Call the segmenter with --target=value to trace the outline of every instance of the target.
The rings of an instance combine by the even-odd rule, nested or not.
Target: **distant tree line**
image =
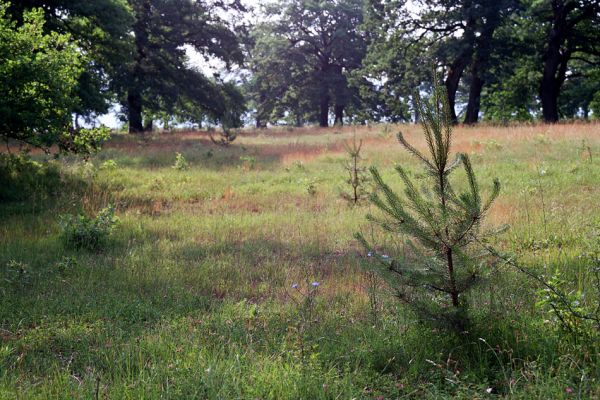
[[[241,44],[244,28],[224,19],[223,15],[232,15],[245,10],[239,1],[217,2],[182,0],[0,0],[0,6],[3,31],[3,56],[0,62],[0,80],[12,83],[13,88],[2,87],[3,102],[0,110],[3,121],[16,120],[22,125],[31,127],[29,134],[36,137],[46,136],[43,126],[58,123],[63,131],[78,132],[79,121],[90,121],[99,115],[107,113],[113,104],[121,104],[122,119],[128,123],[129,132],[136,133],[152,129],[153,121],[160,121],[165,125],[175,122],[199,123],[208,121],[230,126],[240,126],[246,103],[239,87],[221,78],[218,74],[207,76],[189,64],[186,48],[191,48],[201,57],[220,60],[226,69],[242,63],[244,56]],[[1,128],[3,138],[22,140],[22,127],[14,122],[14,129]],[[33,113],[26,110],[28,100],[38,99],[41,107]],[[39,60],[36,70],[26,60]],[[56,144],[57,140],[45,140],[46,145]],[[17,104],[18,96],[28,93],[28,97],[24,97]],[[41,141],[36,139],[27,141],[34,144]]]
[[[600,3],[596,0],[297,0],[273,0],[248,11],[241,1],[171,0],[0,0],[3,37],[0,79],[3,83],[0,134],[5,138],[53,144],[60,130],[75,135],[82,120],[89,122],[119,103],[123,120],[132,134],[150,130],[157,121],[166,127],[176,123],[220,124],[227,128],[237,127],[251,118],[259,128],[272,124],[323,125],[374,121],[415,121],[419,119],[414,90],[430,93],[433,67],[441,73],[449,98],[452,121],[473,124],[482,119],[497,122],[540,120],[553,123],[561,119],[600,117]],[[223,67],[219,73],[210,73],[189,63],[190,48],[200,59],[216,61]],[[25,108],[35,97],[36,112]]]
[[[482,119],[499,122],[541,119],[547,122],[555,122],[562,118],[588,118],[591,112],[600,116],[600,2],[591,0],[420,0],[409,2],[402,0],[278,0],[263,11],[269,18],[253,27],[251,37],[253,42],[248,63],[251,73],[247,88],[258,126],[287,119],[294,123],[315,122],[326,127],[325,108],[335,116],[334,122],[379,120],[394,121],[419,120],[413,89],[431,93],[432,65],[443,71],[453,121],[472,125]]]

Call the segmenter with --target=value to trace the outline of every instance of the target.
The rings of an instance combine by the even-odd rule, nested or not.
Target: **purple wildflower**
[[[321,284],[320,283],[316,281],[314,283],[313,281],[311,285],[316,288],[317,287]]]
[[[299,285],[297,283],[293,283],[295,284],[292,284],[292,288],[295,289],[297,289]]]

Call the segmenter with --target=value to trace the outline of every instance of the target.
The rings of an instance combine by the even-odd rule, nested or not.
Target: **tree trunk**
[[[465,69],[471,61],[473,53],[474,42],[475,38],[474,29],[475,22],[473,17],[469,16],[464,34],[464,44],[462,50],[449,67],[448,74],[445,81],[445,85],[447,93],[451,119],[454,124],[459,123],[455,109],[456,99],[456,95],[462,75]]]
[[[142,116],[142,101],[141,94],[134,88],[130,88],[128,93],[127,100],[127,106],[129,126],[129,133],[142,133],[144,130]]]
[[[469,98],[464,123],[469,125],[474,124],[478,122],[480,107],[481,94],[484,83],[484,80],[480,77],[478,73],[473,73],[470,87]]]
[[[320,102],[320,106],[319,125],[321,127],[328,127],[329,109],[330,96],[326,93],[326,94],[322,95]]]
[[[420,123],[420,117],[419,108],[415,96],[412,96],[412,101],[414,112],[414,123],[416,124]]]
[[[480,35],[476,38],[473,58],[470,71],[471,73],[471,80],[469,92],[469,98],[464,123],[467,124],[473,124],[478,123],[482,90],[485,83],[484,74],[489,68],[491,54],[492,52],[492,42],[494,33],[501,21],[500,8],[496,7],[490,7],[485,19],[483,28]]]
[[[558,109],[558,98],[560,90],[560,86],[557,74],[561,63],[560,44],[558,41],[554,40],[550,44],[544,56],[544,68],[540,88],[540,98],[542,105],[543,118],[545,122],[550,123],[558,122],[559,118]]]
[[[558,89],[556,84],[553,79],[542,79],[542,82],[540,92],[540,96],[542,107],[543,118],[546,123],[553,123],[558,122],[559,118],[558,111]]]
[[[129,133],[139,133],[144,131],[142,116],[143,106],[142,90],[144,79],[144,71],[143,66],[146,56],[146,48],[148,44],[148,25],[151,15],[151,5],[149,0],[145,0],[138,7],[134,7],[135,15],[135,22],[133,27],[135,38],[136,53],[134,59],[135,63],[129,84],[127,102],[129,125]]]
[[[561,49],[566,40],[568,32],[567,17],[569,13],[575,5],[571,4],[567,6],[561,1],[554,1],[552,6],[553,10],[553,21],[551,30],[548,39],[547,47],[543,57],[543,61],[544,65],[542,79],[540,85],[540,98],[542,105],[542,113],[545,122],[550,123],[558,122],[559,118],[558,105],[558,99],[561,87],[565,79],[567,64],[571,55],[571,51]]]
[[[343,118],[344,106],[342,105],[335,105],[334,108],[335,119],[334,120],[334,125],[344,126],[343,125]]]
[[[456,95],[461,77],[464,70],[467,64],[468,59],[465,57],[460,57],[450,66],[447,77],[445,81],[445,85],[448,97],[448,101],[450,113],[451,120],[455,125],[458,121],[455,109],[456,99]]]
[[[451,120],[454,124],[458,123],[458,118],[455,110],[456,100],[456,95],[462,75],[472,58],[473,52],[473,43],[468,43],[466,47],[450,66],[447,77],[445,81],[445,85],[448,97]]]

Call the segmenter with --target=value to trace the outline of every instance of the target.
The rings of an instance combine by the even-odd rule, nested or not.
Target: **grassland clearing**
[[[390,294],[381,281],[366,268],[366,260],[352,233],[367,232],[392,251],[402,251],[400,243],[372,229],[363,216],[374,208],[367,204],[353,208],[339,196],[345,180],[343,142],[355,134],[364,141],[365,163],[378,166],[388,182],[400,184],[392,169],[397,162],[411,169],[411,158],[399,147],[392,133],[401,128],[411,143],[424,147],[418,126],[280,129],[246,132],[228,148],[213,145],[204,133],[176,133],[141,137],[117,136],[88,163],[69,157],[59,161],[66,184],[55,197],[0,205],[0,298],[0,398],[271,398],[276,399],[444,397],[485,398],[497,395],[518,398],[600,397],[600,348],[583,344],[558,331],[550,316],[538,305],[540,288],[509,267],[494,276],[470,298],[480,329],[467,341],[424,329]],[[573,291],[591,291],[595,278],[584,256],[600,242],[600,124],[562,124],[501,127],[457,128],[453,150],[470,153],[482,188],[498,176],[503,189],[487,220],[492,225],[507,223],[512,227],[493,244],[502,250],[516,253],[530,269],[549,275],[558,269]],[[67,250],[59,240],[58,215],[81,212],[92,214],[113,203],[121,222],[107,249],[99,252]],[[312,282],[319,282],[309,319],[302,310],[303,298],[292,286],[296,282],[306,292]],[[178,151],[190,165],[185,171],[172,168]]]

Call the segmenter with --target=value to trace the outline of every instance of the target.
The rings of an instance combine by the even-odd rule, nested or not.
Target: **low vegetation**
[[[377,167],[382,181],[398,194],[405,188],[393,168],[398,164],[417,186],[424,182],[421,168],[393,137],[381,134],[382,126],[351,128],[248,131],[227,147],[213,144],[206,133],[184,133],[138,137],[114,135],[101,152],[84,161],[72,155],[53,163],[60,185],[46,191],[43,203],[29,198],[3,199],[0,211],[0,398],[269,398],[273,399],[396,398],[596,398],[600,396],[597,309],[600,237],[600,217],[596,206],[600,193],[600,127],[591,123],[503,127],[455,128],[452,150],[469,155],[478,182],[500,181],[503,190],[483,221],[482,230],[507,222],[511,228],[482,243],[497,253],[485,257],[495,263],[480,283],[461,295],[471,321],[466,331],[448,331],[422,322],[414,310],[396,299],[388,283],[372,271],[375,258],[352,237],[358,231],[377,247],[375,256],[411,255],[403,237],[389,235],[364,218],[377,209],[366,201],[352,207],[339,194],[347,179],[345,144],[356,134],[364,164]],[[384,129],[403,132],[405,140],[421,152],[428,150],[420,127],[404,126]],[[180,153],[188,168],[174,168],[174,155]],[[468,180],[457,173],[456,188],[468,188]],[[101,225],[111,226],[110,237],[98,229]],[[47,156],[35,152],[32,157],[38,161]],[[119,225],[98,222],[119,219]]]

